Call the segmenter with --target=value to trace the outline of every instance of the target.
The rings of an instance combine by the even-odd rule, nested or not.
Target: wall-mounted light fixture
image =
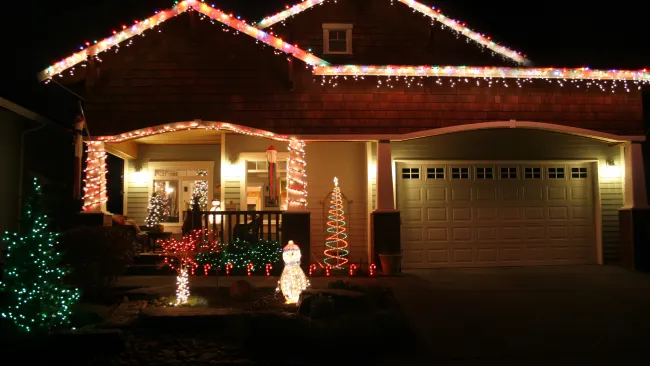
[[[147,172],[143,171],[142,166],[139,164],[135,165],[134,170],[131,174],[131,182],[136,185],[144,185],[146,184],[148,180],[148,176]]]
[[[601,169],[601,177],[606,178],[619,178],[621,175],[621,171],[620,166],[616,165],[613,159],[608,159],[605,164]]]

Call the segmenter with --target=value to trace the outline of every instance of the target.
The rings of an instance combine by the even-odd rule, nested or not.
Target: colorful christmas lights
[[[301,257],[300,248],[293,241],[289,241],[289,243],[284,247],[282,256],[284,261],[284,268],[276,291],[281,292],[285,297],[287,304],[295,304],[299,299],[301,293],[310,286],[309,281],[300,267]]]
[[[345,218],[344,214],[342,197],[340,188],[338,184],[338,178],[334,177],[334,188],[330,195],[330,206],[327,225],[328,225],[327,231],[330,235],[326,240],[326,248],[324,252],[326,257],[324,262],[336,269],[342,269],[348,262],[347,256],[349,252],[347,249],[348,247]]]
[[[314,75],[325,76],[352,76],[356,77],[371,76],[400,77],[438,77],[461,78],[542,79],[584,80],[632,81],[650,83],[650,72],[643,70],[639,71],[619,70],[604,71],[600,70],[592,70],[588,68],[567,69],[547,68],[529,68],[449,66],[395,66],[387,65],[383,66],[369,65],[365,66],[359,65],[347,65],[343,66],[314,67]]]
[[[0,290],[4,294],[1,315],[23,332],[45,332],[54,328],[70,326],[71,307],[79,298],[79,292],[64,285],[64,278],[70,271],[60,267],[61,254],[55,251],[57,234],[47,231],[47,216],[40,213],[41,195],[41,187],[35,178],[33,184],[34,192],[27,200],[21,216],[21,233],[5,233],[3,240],[6,245],[6,253]]]
[[[414,0],[397,0],[400,2],[425,15],[447,27],[470,39],[478,44],[491,50],[496,53],[514,61],[520,64],[526,65],[530,63],[521,53],[500,45],[491,40],[491,38],[478,33],[465,26],[465,24],[449,18],[442,14],[440,11]]]
[[[498,44],[487,37],[468,28],[465,24],[447,17],[434,7],[430,7],[414,0],[397,0],[418,12],[436,21],[473,41],[479,45],[485,47],[502,56],[512,60],[520,64],[528,64],[529,62],[521,53]],[[258,28],[263,29],[285,20],[317,5],[325,3],[326,0],[306,0],[278,13],[265,18],[257,24]]]
[[[288,145],[289,155],[287,171],[288,210],[299,210],[307,208],[307,183],[305,151],[304,148],[306,145],[304,141],[301,140],[291,139]]]
[[[84,202],[83,209],[86,212],[101,212],[105,211],[105,203],[107,202],[106,173],[106,159],[107,155],[105,149],[104,142],[98,141],[89,141],[87,144],[87,166],[85,170]]]
[[[114,31],[112,36],[91,45],[87,43],[85,48],[43,70],[38,76],[40,81],[47,80],[86,61],[91,57],[95,57],[100,53],[106,51],[135,36],[141,35],[147,30],[154,28],[165,21],[189,10],[195,10],[225,25],[250,36],[283,52],[291,55],[303,61],[309,65],[327,65],[327,62],[303,50],[223,12],[196,0],[186,0],[179,3],[170,9],[162,11],[151,17],[142,21],[138,22],[129,27],[123,26],[123,30],[119,32]]]

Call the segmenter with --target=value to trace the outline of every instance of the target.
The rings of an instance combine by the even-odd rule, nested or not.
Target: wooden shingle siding
[[[199,38],[189,38],[189,16],[184,14],[161,25],[161,32],[150,32],[116,54],[108,52],[102,55],[103,80],[85,94],[87,120],[95,135],[111,135],[171,122],[201,120],[227,122],[288,134],[395,134],[491,121],[515,120],[552,123],[624,135],[643,135],[641,93],[635,89],[629,92],[607,93],[595,88],[589,90],[540,81],[518,88],[513,80],[508,88],[496,82],[490,87],[482,80],[457,81],[452,88],[448,79],[442,78],[444,86],[438,86],[436,78],[424,78],[422,86],[413,85],[409,88],[402,82],[393,82],[394,88],[378,88],[375,76],[359,80],[339,78],[337,87],[325,84],[299,61],[293,62],[293,79],[289,78],[289,65],[285,55],[277,56],[269,47],[265,47],[246,36],[223,32],[207,22],[197,22]],[[390,8],[408,13],[410,23],[424,22],[427,28],[430,22],[418,15],[413,22],[408,7],[397,4]],[[311,10],[294,19],[304,22],[305,17],[337,4],[327,4]],[[393,53],[394,57],[405,56],[400,64],[409,63],[408,54]],[[481,53],[475,46],[454,38],[455,42],[460,43]],[[484,65],[493,65],[500,59],[489,57],[495,62],[475,61]],[[462,64],[471,64],[474,58],[468,56]],[[447,53],[449,48],[440,46],[439,54]],[[292,36],[300,38],[296,28]]]
[[[213,161],[215,166],[213,180],[216,185],[220,180],[221,149],[220,145],[215,144],[213,145],[139,145],[138,160],[127,160],[128,177],[131,177],[137,165],[141,167],[143,171],[148,172],[149,168],[149,162],[168,162],[191,161]],[[144,225],[144,221],[147,215],[147,209],[149,202],[149,188],[152,183],[150,178],[145,182],[138,184],[131,179],[126,182],[128,186],[126,207],[128,216],[135,219],[140,225]]]
[[[397,159],[424,160],[475,160],[517,161],[587,160],[597,160],[600,167],[604,166],[607,160],[612,160],[618,167],[622,166],[619,146],[610,146],[606,143],[587,138],[545,131],[506,129],[495,130],[473,131],[392,143],[392,158]],[[618,210],[623,206],[623,185],[622,178],[599,178],[602,215],[603,254],[605,262],[613,262],[619,260],[619,225]]]

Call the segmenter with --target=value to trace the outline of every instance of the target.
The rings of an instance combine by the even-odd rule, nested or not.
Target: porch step
[[[150,253],[144,253],[137,255],[134,259],[134,264],[137,265],[155,265],[163,262],[164,261],[164,257],[158,254]]]

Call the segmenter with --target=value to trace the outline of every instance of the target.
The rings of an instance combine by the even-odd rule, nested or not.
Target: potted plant
[[[389,275],[393,275],[399,273],[401,270],[401,264],[402,254],[393,252],[387,252],[381,253],[379,255],[383,272],[384,274]]]

